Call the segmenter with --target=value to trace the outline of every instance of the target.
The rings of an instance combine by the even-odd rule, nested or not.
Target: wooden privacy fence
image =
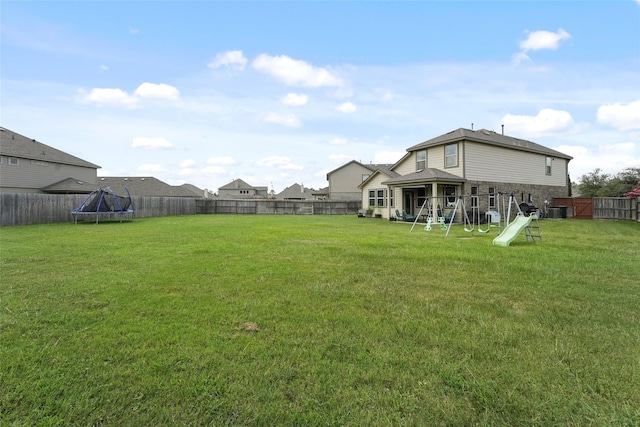
[[[32,193],[24,193],[6,194],[2,193],[0,197],[0,226],[39,224],[62,222],[72,222],[71,211],[80,205],[88,195],[56,195]],[[167,197],[152,197],[132,196],[135,213],[134,218],[146,217],[195,214],[195,198]]]
[[[292,214],[335,215],[356,214],[361,207],[361,201],[293,201],[266,199],[242,199],[232,200],[187,198],[181,197],[155,197],[133,196],[134,218],[162,216],[204,214]],[[4,226],[72,222],[71,211],[80,205],[88,195],[56,195],[32,193],[23,193],[9,194],[1,193],[0,198],[0,226]]]
[[[268,199],[253,199],[249,200],[233,199],[228,200],[214,199],[198,199],[196,202],[196,213],[201,214],[269,214],[318,215],[337,215],[356,214],[361,207],[361,201],[295,201]]]
[[[621,197],[617,198],[602,197],[586,198],[579,197],[577,198],[555,198],[553,201],[553,206],[566,206],[568,212],[567,217],[571,217],[581,219],[602,219],[629,220],[640,221],[640,197],[632,198]]]

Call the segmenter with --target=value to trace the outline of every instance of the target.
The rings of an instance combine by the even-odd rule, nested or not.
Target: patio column
[[[434,223],[437,222],[437,212],[438,214],[437,207],[438,202],[437,195],[438,197],[437,188],[437,182],[433,181],[431,187],[432,185],[432,212]]]

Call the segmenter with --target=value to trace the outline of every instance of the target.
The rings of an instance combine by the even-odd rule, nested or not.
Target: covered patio
[[[466,179],[435,168],[428,168],[419,172],[398,176],[382,182],[389,187],[396,196],[395,207],[389,207],[389,217],[395,216],[395,210],[404,211],[410,215],[421,215],[425,220],[429,211],[436,213],[446,208],[449,203],[455,203],[456,196],[463,194],[463,187]],[[425,206],[425,200],[429,201]],[[420,211],[424,204],[424,210]]]

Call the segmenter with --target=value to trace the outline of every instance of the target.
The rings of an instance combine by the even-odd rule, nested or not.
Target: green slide
[[[493,245],[504,246],[504,247],[509,246],[512,241],[516,238],[525,227],[529,226],[534,216],[527,217],[519,213],[514,220],[502,231],[502,233],[493,240]]]

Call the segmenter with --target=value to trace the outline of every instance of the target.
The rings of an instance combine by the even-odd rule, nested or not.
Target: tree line
[[[620,197],[639,186],[640,176],[640,167],[635,168],[627,168],[620,172],[614,175],[604,173],[599,167],[593,171],[583,175],[579,179],[579,183],[572,183],[573,195],[578,195],[581,197]]]

